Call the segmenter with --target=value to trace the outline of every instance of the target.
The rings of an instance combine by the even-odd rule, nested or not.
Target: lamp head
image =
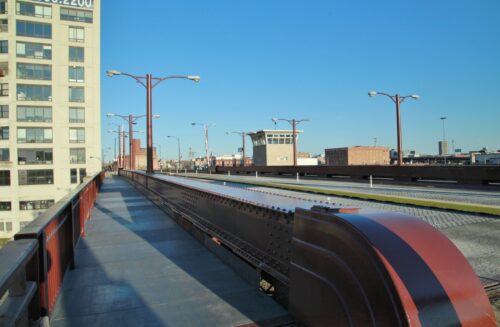
[[[187,79],[191,80],[195,82],[199,82],[201,79],[201,77],[196,75],[194,76],[187,76]]]
[[[115,115],[114,113],[107,113],[106,115],[107,117],[111,117]]]
[[[276,124],[278,120],[278,118],[272,118],[273,123],[275,123]]]
[[[107,72],[106,72],[108,77],[112,77],[116,75],[121,75],[121,72],[120,72],[116,70],[107,70]]]
[[[192,126],[193,124],[193,126],[197,124],[198,123],[193,123],[195,122],[191,123]]]
[[[445,117],[440,117],[441,120],[444,120],[448,118],[444,116]]]
[[[368,96],[372,97],[378,94],[376,93],[378,92],[373,91],[369,91],[371,92],[368,92]]]
[[[153,115],[153,118],[157,118],[156,119],[160,118],[160,115],[158,114]]]
[[[412,95],[410,96],[412,99],[419,100],[420,96],[418,95]]]

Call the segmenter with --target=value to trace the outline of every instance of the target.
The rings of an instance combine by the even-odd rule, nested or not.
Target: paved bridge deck
[[[52,326],[236,326],[275,319],[287,315],[286,310],[241,278],[217,257],[178,225],[132,186],[118,177],[106,178],[97,200],[93,215],[87,229],[87,236],[79,242],[76,252],[76,268],[67,275],[51,321]]]

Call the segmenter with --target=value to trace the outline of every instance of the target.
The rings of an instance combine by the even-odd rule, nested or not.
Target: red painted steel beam
[[[392,213],[345,213],[318,207],[311,210],[296,208],[292,246],[289,310],[298,320],[309,326],[340,325],[377,325],[382,324],[408,326],[497,326],[491,306],[481,283],[466,259],[450,240],[430,225],[413,217]]]

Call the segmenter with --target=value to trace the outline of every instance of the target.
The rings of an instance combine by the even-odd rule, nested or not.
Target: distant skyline
[[[177,143],[166,135],[175,135],[181,138],[184,159],[190,145],[199,157],[204,155],[203,132],[201,126],[191,126],[191,122],[217,124],[210,131],[210,150],[217,155],[236,153],[242,142],[238,135],[226,135],[226,131],[252,131],[275,128],[271,117],[311,119],[300,126],[299,151],[321,154],[325,148],[374,144],[375,136],[379,146],[396,147],[396,124],[394,104],[385,97],[368,98],[368,91],[421,95],[418,101],[405,101],[402,105],[403,149],[432,154],[438,153],[438,143],[442,138],[442,117],[446,116],[446,137],[450,144],[454,140],[455,147],[467,151],[488,147],[491,151],[500,149],[500,107],[497,95],[500,90],[500,2],[496,0],[468,1],[355,1],[340,3],[329,1],[222,1],[187,1],[103,1],[101,22],[102,122],[103,147],[112,149],[105,156],[106,160],[112,158],[115,134],[107,134],[107,130],[117,128],[107,122],[122,123],[118,118],[107,119],[106,112],[140,115],[145,113],[145,90],[131,79],[123,77],[106,78],[105,70],[113,69],[139,75],[150,73],[159,77],[171,75],[201,75],[201,83],[182,80],[166,81],[153,90],[153,111],[162,117],[154,121],[154,142],[161,144],[163,158],[176,159]],[[134,129],[145,130],[145,119],[140,119]],[[279,122],[277,129],[289,129],[289,124]],[[251,153],[251,141],[247,137],[248,153]],[[145,147],[144,134],[139,135]]]

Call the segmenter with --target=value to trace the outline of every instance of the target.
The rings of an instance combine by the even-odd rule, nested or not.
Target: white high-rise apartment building
[[[0,238],[10,237],[78,185],[85,178],[101,170],[100,119],[100,0],[0,0]]]

